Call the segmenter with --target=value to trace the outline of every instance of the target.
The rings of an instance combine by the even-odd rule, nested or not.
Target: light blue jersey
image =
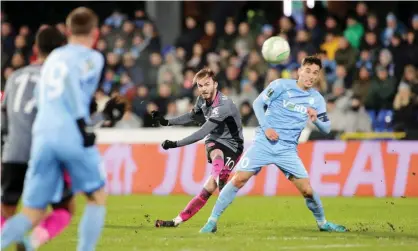
[[[75,120],[79,118],[84,118],[88,123],[89,119],[89,111],[90,103],[94,94],[97,89],[104,63],[104,58],[100,53],[82,46],[68,44],[55,50],[49,55],[42,68],[40,82],[35,93],[38,111],[33,128],[33,133],[36,134],[48,133],[52,130],[60,130],[63,128],[74,130],[78,130]]]
[[[31,157],[25,183],[23,197],[24,205],[34,208],[44,208],[53,199],[59,199],[56,192],[62,191],[62,185],[63,165],[70,175],[73,191],[77,192],[81,191],[90,193],[104,186],[104,176],[100,169],[100,156],[96,146],[85,148],[83,144],[83,139],[76,122],[77,119],[83,118],[89,123],[89,106],[98,84],[104,64],[104,58],[100,53],[80,45],[70,44],[56,49],[49,55],[42,68],[40,80],[35,91],[38,112],[32,130],[32,138]]]
[[[269,84],[269,85],[259,96],[254,102],[253,107],[260,126],[257,130],[255,140],[253,144],[244,154],[237,166],[237,170],[255,172],[257,173],[263,166],[274,164],[284,172],[287,177],[293,176],[299,178],[307,178],[308,175],[297,153],[296,145],[297,146],[299,137],[303,129],[305,128],[309,118],[307,113],[309,108],[316,110],[318,119],[314,123],[322,132],[329,133],[330,127],[330,122],[327,117],[325,100],[319,92],[312,88],[305,91],[298,87],[296,80],[286,79],[277,79]],[[274,129],[279,135],[279,141],[270,141],[266,136],[264,131],[269,128]],[[266,105],[268,110],[263,110]]]
[[[262,129],[273,128],[279,135],[279,141],[283,141],[283,143],[297,145],[299,137],[302,131],[306,126],[308,119],[307,109],[310,107],[316,110],[318,115],[318,118],[327,121],[326,114],[326,104],[324,99],[320,93],[314,88],[305,91],[298,87],[296,80],[290,79],[278,79],[274,81],[262,92],[254,106],[267,105],[267,109],[265,113],[265,121],[259,121]]]

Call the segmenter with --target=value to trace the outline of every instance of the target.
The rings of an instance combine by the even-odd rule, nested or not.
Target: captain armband
[[[319,114],[318,113],[317,117],[320,121],[325,122],[329,121],[329,119],[326,113],[327,112]]]

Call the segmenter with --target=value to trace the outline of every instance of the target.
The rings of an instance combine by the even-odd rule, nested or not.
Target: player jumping
[[[89,251],[94,250],[103,228],[105,217],[105,210],[106,194],[104,190],[105,180],[105,175],[100,169],[100,154],[94,145],[95,135],[88,127],[90,102],[98,85],[104,63],[104,58],[100,53],[91,49],[97,29],[98,19],[96,15],[92,10],[81,7],[72,11],[67,18],[66,22],[70,33],[69,44],[54,50],[45,61],[41,71],[41,75],[36,94],[37,115],[34,122],[32,133],[31,155],[23,193],[23,208],[21,212],[8,220],[3,226],[1,238],[1,248],[4,249],[12,243],[20,241],[29,230],[43,219],[47,205],[63,192],[63,169],[69,173],[73,192],[83,191],[87,196],[88,202],[79,225],[79,234],[78,251]]]
[[[195,76],[194,81],[197,85],[200,94],[192,111],[179,117],[167,120],[160,116],[158,112],[153,112],[152,116],[159,121],[161,125],[166,126],[187,124],[193,121],[201,121],[200,119],[206,120],[202,127],[190,136],[178,141],[165,140],[161,145],[165,150],[188,145],[205,138],[205,142],[208,162],[213,164],[212,174],[206,182],[201,192],[191,200],[183,211],[175,218],[169,221],[157,220],[155,224],[156,227],[177,227],[179,224],[188,220],[198,212],[206,203],[212,194],[218,188],[222,190],[227,181],[232,170],[238,161],[243,149],[243,140],[241,119],[239,111],[234,103],[226,96],[217,90],[218,84],[214,78],[214,72],[209,69],[201,69]]]
[[[312,87],[318,79],[322,65],[320,59],[310,56],[304,59],[298,71],[299,80],[283,79],[278,79],[270,83],[254,102],[253,107],[260,126],[257,130],[254,143],[246,151],[237,166],[237,170],[231,181],[227,183],[218,198],[208,221],[200,231],[202,233],[216,232],[218,219],[235,198],[239,189],[243,187],[249,179],[260,171],[263,166],[275,164],[296,187],[304,197],[307,206],[312,212],[321,231],[338,232],[346,232],[346,227],[326,221],[322,204],[318,195],[312,189],[307,172],[297,153],[297,146],[299,137],[309,118],[323,133],[330,133],[330,122],[327,117],[325,101],[321,94]],[[265,104],[268,108],[264,113]]]
[[[66,39],[56,28],[48,27],[38,32],[35,41],[35,46],[38,48],[39,54],[37,61],[33,64],[25,67],[13,73],[6,83],[5,98],[2,105],[2,132],[7,134],[2,157],[1,183],[2,187],[1,204],[1,227],[5,223],[7,219],[14,215],[19,201],[23,191],[23,187],[30,154],[31,138],[31,131],[36,112],[35,101],[33,95],[34,89],[40,77],[41,68],[42,64],[50,52],[66,43]],[[69,180],[64,180],[64,194],[60,201],[52,204],[53,211],[34,229],[31,238],[33,247],[37,248],[55,237],[66,228],[69,224],[74,211],[75,205],[70,187]],[[24,248],[25,243],[20,243],[20,249]]]

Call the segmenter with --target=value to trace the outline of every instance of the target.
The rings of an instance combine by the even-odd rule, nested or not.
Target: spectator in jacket
[[[362,104],[365,104],[368,93],[371,87],[371,75],[370,77],[371,70],[364,66],[358,70],[357,78],[354,81],[352,89],[353,93],[353,95],[357,96],[360,100]]]
[[[410,129],[416,129],[418,125],[417,121],[418,115],[418,104],[411,93],[411,89],[409,85],[405,83],[401,83],[398,88],[398,91],[393,102],[394,116],[394,127],[396,131],[404,131]]]
[[[371,88],[366,99],[366,108],[369,109],[379,110],[384,109],[392,109],[392,102],[396,92],[396,81],[394,77],[390,77],[386,68],[382,66],[378,66],[376,70],[377,74],[377,78],[372,81]]]
[[[357,56],[357,51],[350,45],[348,41],[345,37],[341,37],[339,41],[339,45],[338,49],[335,54],[335,60],[337,64],[342,65],[346,68],[348,72],[351,72],[355,65]]]
[[[361,23],[359,23],[354,15],[350,15],[347,19],[347,27],[345,31],[344,32],[344,37],[347,38],[347,39],[351,46],[357,49],[359,49],[362,38],[364,34],[364,29]]]
[[[351,99],[349,108],[344,115],[344,124],[343,128],[344,132],[371,132],[372,130],[372,125],[371,120],[364,106],[359,97],[355,96],[354,95]]]

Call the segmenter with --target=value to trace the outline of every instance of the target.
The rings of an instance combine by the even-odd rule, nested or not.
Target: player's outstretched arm
[[[267,129],[272,127],[268,122],[266,119],[264,107],[266,105],[270,105],[271,102],[279,96],[282,91],[281,83],[279,82],[280,81],[279,79],[270,83],[268,87],[257,97],[253,103],[253,109],[259,123],[264,132]]]
[[[185,125],[190,123],[194,121],[198,121],[200,115],[203,115],[203,113],[201,109],[201,105],[205,102],[204,101],[201,97],[198,97],[195,104],[193,108],[190,112],[171,119],[164,121],[164,123],[169,123],[166,125]],[[161,120],[160,123],[161,125]]]
[[[208,120],[200,129],[189,136],[181,140],[177,141],[171,141],[167,140],[163,142],[162,147],[166,150],[170,148],[173,148],[180,147],[192,144],[198,141],[203,139],[204,137],[217,128],[218,125],[219,124]]]
[[[162,116],[160,114],[158,111],[153,111],[151,114],[154,120],[157,120],[163,126],[182,125],[188,124],[189,123],[193,121],[193,116],[192,112],[184,114],[174,118],[168,120],[166,119]]]

